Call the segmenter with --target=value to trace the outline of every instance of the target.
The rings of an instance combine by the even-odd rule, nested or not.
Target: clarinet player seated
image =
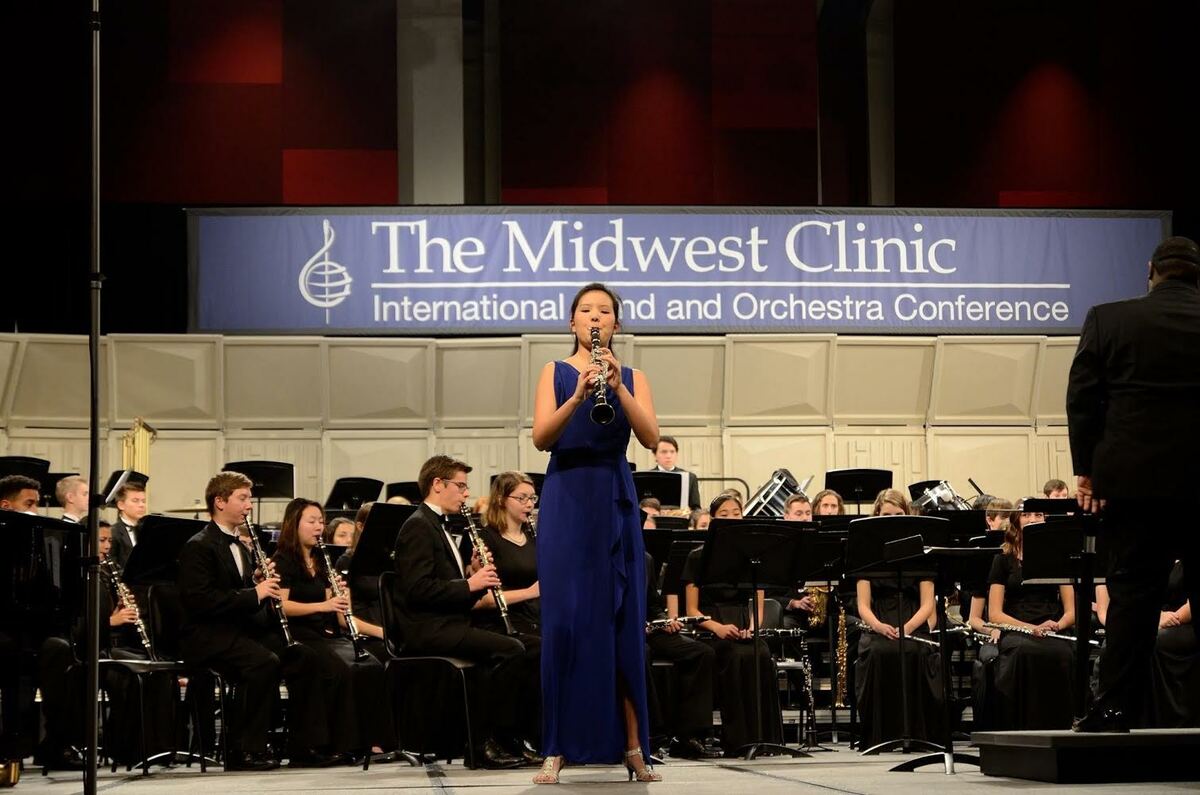
[[[1043,515],[1021,511],[1027,499],[1019,502],[1010,522],[1001,551],[994,559],[989,577],[988,614],[991,623],[1014,628],[1000,633],[994,678],[1000,728],[1018,730],[1070,728],[1074,713],[1072,678],[1075,644],[1069,640],[1047,637],[1046,633],[1061,633],[1074,625],[1074,591],[1070,585],[1025,585],[1022,574],[1024,528],[1028,525],[1043,522]]]
[[[294,640],[315,652],[324,685],[331,753],[340,754],[344,761],[353,761],[354,754],[368,752],[370,748],[395,749],[396,741],[388,700],[379,696],[386,690],[383,665],[363,647],[361,639],[350,635],[350,623],[358,631],[358,622],[353,620],[349,590],[336,571],[330,571],[325,553],[318,545],[325,529],[323,509],[318,502],[297,497],[286,506],[273,563],[278,576],[282,603]],[[334,583],[340,593],[334,593]]]
[[[914,640],[905,642],[905,670],[907,682],[900,682],[899,622],[903,622],[906,637],[929,638],[927,622],[935,609],[933,580],[904,580],[898,589],[895,578],[873,580],[861,579],[856,582],[857,610],[868,631],[861,633],[855,667],[855,696],[863,727],[864,743],[869,746],[906,736],[916,739],[938,740],[942,734],[943,715],[939,661],[936,651],[929,644]],[[877,494],[871,516],[907,515],[911,512],[907,496],[898,490],[888,489]],[[898,685],[906,687],[908,695],[908,726],[904,724]]]

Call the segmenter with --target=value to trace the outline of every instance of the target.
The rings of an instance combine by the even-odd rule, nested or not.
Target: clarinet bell
[[[590,414],[590,418],[593,423],[600,425],[606,425],[611,423],[615,417],[615,411],[612,405],[606,403],[596,403],[592,408]]]

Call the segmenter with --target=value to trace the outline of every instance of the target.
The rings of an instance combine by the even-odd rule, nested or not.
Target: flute
[[[940,643],[931,639],[918,636],[906,633],[904,636],[905,640],[915,641],[935,648],[940,648]],[[861,629],[866,632],[886,637],[868,624],[860,619],[858,624]]]
[[[985,627],[991,629],[997,629],[1003,632],[1012,632],[1037,637],[1048,637],[1073,642],[1079,642],[1077,637],[1054,632],[1046,632],[1039,634],[1032,628],[1013,624],[992,622],[984,622]],[[1099,640],[1091,639],[1088,643],[1093,646],[1099,646]]]

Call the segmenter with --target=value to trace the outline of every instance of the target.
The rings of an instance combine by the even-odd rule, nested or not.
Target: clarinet
[[[270,570],[269,561],[254,530],[249,524],[248,520],[244,516],[243,523],[249,532],[255,565],[259,570],[264,578],[268,578]],[[278,620],[287,648],[297,645],[292,636],[281,598],[272,598],[271,603]]]
[[[673,622],[677,622],[686,628],[695,626],[700,623],[711,619],[711,616],[684,616],[673,619],[668,618],[648,620],[646,623],[646,633],[651,634],[662,631]]]
[[[341,586],[337,573],[334,569],[328,553],[326,545],[322,539],[318,539],[317,543],[325,563],[327,579],[332,593],[337,597],[350,596]],[[352,611],[352,607],[348,605],[344,615],[356,659],[362,660],[371,655],[361,646],[362,636],[358,630],[357,624]]]
[[[469,508],[463,503],[460,507],[460,512],[466,519],[468,533],[473,547],[483,565],[488,565],[492,563],[490,554],[474,522]],[[497,606],[507,634],[512,635],[516,634],[509,619],[507,602],[500,586],[493,586],[489,590],[493,597]]]
[[[984,626],[989,629],[997,629],[1003,632],[1012,632],[1037,637],[1046,637],[1058,639],[1071,642],[1078,642],[1078,638],[1068,635],[1052,632],[1046,632],[1039,635],[1031,628],[1007,623],[985,622]],[[1099,640],[1091,639],[1088,644],[1095,646],[1099,646]]]
[[[131,608],[134,613],[134,625],[142,645],[150,660],[155,661],[156,659],[145,623],[142,617],[134,595],[121,579],[121,570],[114,560],[106,559],[100,562],[109,572],[116,596],[117,601],[122,608]]]
[[[594,404],[589,415],[592,422],[601,425],[606,425],[612,422],[615,417],[615,410],[608,402],[606,390],[606,384],[608,376],[608,366],[607,361],[603,360],[599,353],[601,346],[600,331],[598,327],[592,327],[590,331],[591,335],[591,364],[601,366],[601,371],[596,375],[593,387]]]

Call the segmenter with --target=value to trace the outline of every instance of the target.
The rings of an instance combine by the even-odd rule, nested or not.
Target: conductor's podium
[[[978,732],[971,736],[980,751],[981,771],[987,775],[1060,783],[1088,783],[1178,781],[1200,781],[1200,729],[1146,729],[1123,733],[1075,733],[1067,730]]]

